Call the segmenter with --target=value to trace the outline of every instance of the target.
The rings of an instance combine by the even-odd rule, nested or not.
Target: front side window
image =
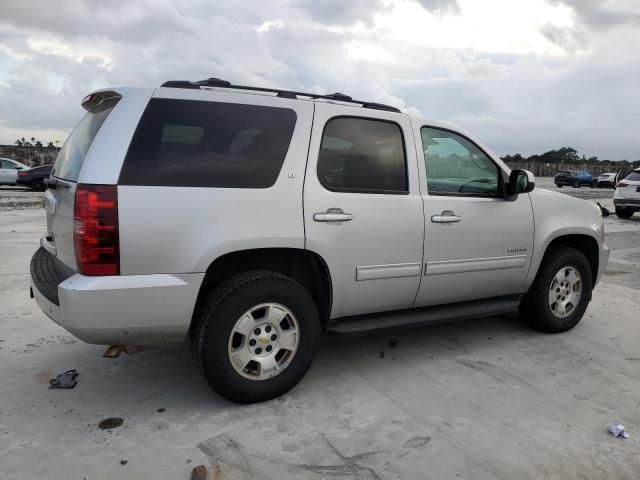
[[[119,183],[126,185],[238,188],[269,188],[276,182],[290,145],[296,121],[296,114],[294,110],[286,108],[205,101],[166,99],[152,99],[144,112],[134,135],[122,169]]]
[[[499,170],[495,163],[478,147],[464,137],[449,131],[435,128],[423,127],[421,133],[426,168],[428,192],[433,195],[480,196],[499,196]]]
[[[317,174],[322,185],[329,190],[342,192],[399,194],[408,192],[404,144],[401,129],[397,124],[386,121],[349,117],[338,117],[328,121],[324,130],[318,159]]]

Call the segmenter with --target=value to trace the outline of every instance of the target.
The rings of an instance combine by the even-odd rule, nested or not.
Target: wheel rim
[[[263,303],[253,307],[246,312],[238,319],[233,328],[228,341],[228,355],[231,365],[237,373],[246,378],[258,381],[275,377],[284,371],[295,356],[300,340],[298,321],[290,310],[281,304],[273,303]]]
[[[557,318],[565,318],[569,316],[574,312],[580,301],[582,294],[583,285],[580,274],[574,267],[569,266],[565,266],[558,271],[552,280],[549,289],[549,305],[552,312]]]

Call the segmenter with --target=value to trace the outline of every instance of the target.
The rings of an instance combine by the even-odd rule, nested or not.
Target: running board
[[[511,313],[517,310],[520,303],[520,296],[511,296],[484,300],[429,307],[347,317],[331,320],[327,326],[326,331],[330,333],[347,335],[415,327],[430,324],[441,323]]]

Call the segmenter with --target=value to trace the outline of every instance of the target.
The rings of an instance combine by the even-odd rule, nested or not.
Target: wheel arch
[[[289,277],[301,284],[310,294],[314,300],[323,326],[330,317],[332,301],[332,285],[330,273],[326,263],[322,257],[316,253],[309,250],[292,248],[256,248],[229,252],[215,259],[208,267],[197,297],[195,313],[206,294],[232,276],[251,270],[267,270],[276,272]]]
[[[541,256],[535,270],[535,275],[532,276],[531,283],[548,256],[551,249],[556,246],[564,246],[573,248],[584,254],[591,268],[592,286],[595,286],[598,277],[599,259],[599,245],[597,239],[592,235],[584,233],[561,233],[549,240],[544,249],[544,253]]]

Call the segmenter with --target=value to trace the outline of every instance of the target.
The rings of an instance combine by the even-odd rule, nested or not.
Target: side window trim
[[[336,115],[329,118],[325,121],[320,139],[320,148],[321,149],[327,126],[334,120],[339,119],[356,119],[361,120],[382,122],[394,125],[399,129],[402,146],[403,160],[406,188],[403,190],[389,190],[367,189],[343,188],[332,187],[326,184],[319,172],[320,154],[320,150],[317,152],[318,160],[316,164],[316,175],[319,182],[322,186],[326,190],[338,193],[355,193],[374,194],[397,195],[409,195],[409,175],[407,157],[407,150],[404,130],[398,122],[387,119],[353,115]]]
[[[424,124],[420,126],[420,142],[423,153],[423,161],[425,165],[425,173],[426,191],[429,196],[446,196],[472,198],[493,198],[504,199],[505,172],[485,150],[469,137],[455,130],[443,127]],[[428,174],[426,164],[426,160],[424,157],[424,147],[422,137],[422,131],[425,127],[431,129],[450,133],[459,136],[467,141],[475,147],[496,167],[498,175],[498,192],[495,194],[485,194],[458,192],[429,192],[428,185]]]

